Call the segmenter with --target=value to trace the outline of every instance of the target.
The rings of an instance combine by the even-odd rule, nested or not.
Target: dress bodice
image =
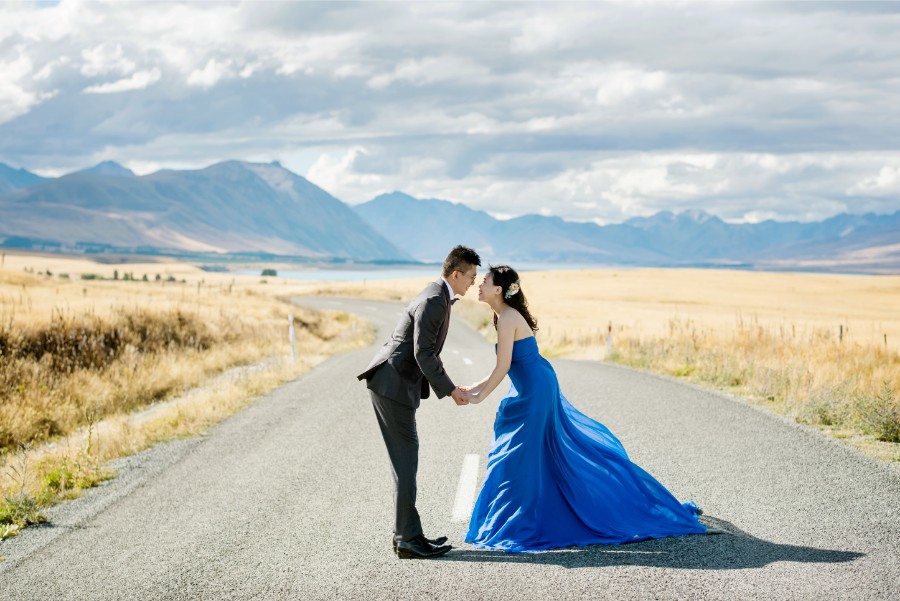
[[[528,376],[532,375],[538,363],[546,363],[546,361],[540,354],[538,345],[534,336],[514,341],[512,352],[511,362],[508,375],[514,387],[521,387]],[[549,363],[545,366],[550,369]]]
[[[519,363],[528,362],[540,357],[539,349],[534,335],[526,338],[514,341],[513,345],[512,362]]]

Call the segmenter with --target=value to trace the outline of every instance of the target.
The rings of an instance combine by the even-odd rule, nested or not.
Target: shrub
[[[848,399],[852,397],[852,393],[845,387],[834,387],[815,390],[810,394],[810,398],[802,407],[799,417],[800,421],[811,424],[830,426],[842,425],[848,420]]]
[[[874,436],[879,440],[887,442],[900,442],[900,399],[895,398],[895,393],[889,382],[883,382],[881,389],[877,394],[870,396],[861,396],[857,402],[857,410],[863,431]]]
[[[110,379],[114,384],[104,401],[103,411],[109,411],[139,405],[165,394],[171,385],[160,383],[158,388],[146,387],[136,397],[127,384],[140,363],[152,364],[153,358],[172,353],[195,353],[205,351],[220,343],[229,343],[246,335],[235,322],[228,328],[215,327],[193,314],[178,310],[163,312],[121,310],[106,319],[91,314],[77,319],[56,314],[49,324],[32,328],[13,327],[9,324],[0,324],[0,414],[0,449],[8,448],[19,442],[48,439],[66,432],[85,419],[83,415],[90,391],[77,383],[91,381],[95,378]]]

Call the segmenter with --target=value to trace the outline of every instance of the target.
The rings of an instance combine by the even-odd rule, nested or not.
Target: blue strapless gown
[[[705,532],[706,528],[697,519],[698,507],[692,503],[681,503],[664,487],[643,469],[631,462],[621,443],[605,426],[576,410],[561,393],[556,374],[549,362],[540,355],[535,337],[515,341],[509,376],[513,385],[498,407],[485,479],[474,508],[465,540],[478,548],[519,552],[595,544],[617,544],[655,538]]]

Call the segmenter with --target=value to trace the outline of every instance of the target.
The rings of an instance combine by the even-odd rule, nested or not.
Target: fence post
[[[611,352],[612,348],[612,326],[611,319],[608,323],[608,327],[607,348],[607,352]]]
[[[292,360],[296,361],[296,350],[295,339],[294,318],[293,314],[289,314],[289,335],[291,347]]]

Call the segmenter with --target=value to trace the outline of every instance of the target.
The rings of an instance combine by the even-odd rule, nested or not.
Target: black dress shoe
[[[437,547],[442,546],[447,542],[448,538],[445,536],[441,536],[435,539],[429,539],[423,535],[422,536],[425,540],[432,545]],[[397,543],[396,539],[392,539],[392,544],[395,554],[397,550]]]
[[[445,554],[452,549],[452,545],[443,545],[437,546],[433,545],[424,536],[420,535],[408,541],[401,541],[396,543],[395,551],[398,557],[402,559],[409,558],[417,558],[422,559],[439,557]]]

